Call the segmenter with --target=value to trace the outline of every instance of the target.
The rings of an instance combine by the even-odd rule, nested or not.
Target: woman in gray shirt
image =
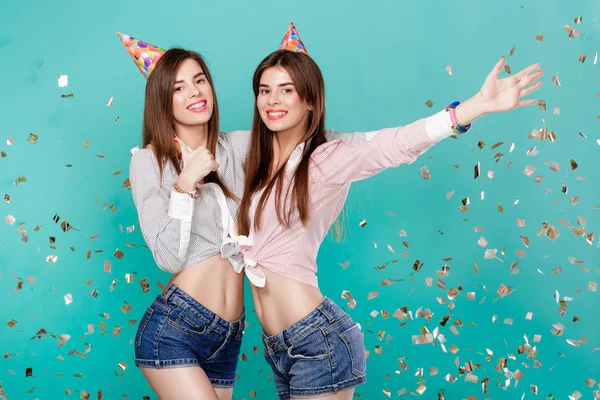
[[[244,161],[240,149],[246,149],[247,132],[225,134],[219,131],[218,105],[209,70],[199,54],[184,49],[170,49],[161,57],[147,83],[143,122],[143,149],[134,153],[130,165],[130,181],[143,235],[158,267],[174,276],[142,317],[135,339],[136,363],[161,399],[199,398],[206,399],[231,399],[244,324],[243,277],[235,261],[236,251],[231,251],[232,263],[227,258],[226,252],[233,247],[229,233],[234,227],[231,216],[237,209],[237,200],[242,197],[243,183],[239,169]]]

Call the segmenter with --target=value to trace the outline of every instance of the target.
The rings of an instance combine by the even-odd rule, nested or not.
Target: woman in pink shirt
[[[267,56],[256,69],[253,80],[253,87],[256,98],[250,148],[247,159],[245,187],[237,219],[239,234],[248,237],[242,243],[246,274],[252,284],[252,292],[257,314],[264,331],[265,358],[272,367],[279,398],[352,399],[354,388],[366,381],[366,364],[363,334],[359,326],[333,302],[322,295],[317,282],[316,256],[322,240],[341,210],[352,182],[372,176],[387,168],[413,162],[429,148],[445,137],[468,131],[470,122],[486,114],[504,111],[535,104],[536,100],[520,100],[541,86],[541,82],[532,83],[544,74],[536,63],[507,78],[497,78],[504,65],[504,58],[497,63],[476,95],[461,104],[453,103],[441,112],[402,127],[385,129],[367,134],[369,141],[362,143],[326,142],[324,82],[318,65],[306,54],[280,50]]]

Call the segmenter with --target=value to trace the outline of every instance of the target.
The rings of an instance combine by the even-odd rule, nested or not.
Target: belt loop
[[[165,287],[161,295],[163,299],[163,300],[167,301],[169,298],[174,292],[178,287],[170,280]]]
[[[330,323],[333,323],[335,320],[335,316],[325,307],[327,302],[328,302],[328,298],[326,297],[325,296],[322,302],[318,307],[317,305],[317,309],[327,318]]]
[[[206,330],[206,334],[207,333],[213,332],[212,331],[219,322],[220,321],[220,317],[219,316],[215,314],[215,317],[212,322],[208,327]]]

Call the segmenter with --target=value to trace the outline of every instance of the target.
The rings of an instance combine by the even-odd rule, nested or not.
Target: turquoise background
[[[539,60],[546,72],[536,98],[546,100],[547,111],[532,107],[480,119],[469,134],[442,142],[415,162],[353,185],[347,204],[347,239],[342,243],[326,240],[319,256],[321,291],[346,308],[341,292],[348,289],[358,303],[350,313],[366,331],[369,382],[356,392],[368,399],[410,398],[421,382],[427,387],[421,398],[434,399],[443,391],[446,399],[479,398],[507,399],[534,398],[530,385],[537,385],[540,398],[564,399],[578,390],[586,400],[595,396],[585,379],[600,380],[599,292],[588,289],[589,282],[599,282],[600,173],[599,66],[593,64],[595,51],[600,50],[600,2],[539,0],[484,2],[471,0],[403,2],[395,1],[249,1],[209,2],[117,1],[85,2],[70,1],[5,3],[0,14],[0,62],[2,118],[0,149],[8,154],[0,160],[0,195],[10,194],[10,203],[0,201],[0,323],[0,398],[20,399],[77,398],[102,391],[105,399],[155,397],[132,359],[135,324],[168,277],[156,268],[140,233],[130,191],[121,187],[128,174],[129,150],[140,143],[145,82],[115,34],[115,29],[161,47],[184,46],[203,53],[213,73],[225,130],[249,128],[252,114],[251,76],[259,61],[278,46],[290,20],[294,21],[307,48],[324,72],[327,88],[328,126],[343,131],[364,131],[405,124],[439,110],[454,99],[465,99],[476,93],[493,64],[504,54],[513,72]],[[239,362],[235,399],[276,398],[270,370],[254,346],[261,348],[259,324],[251,310],[243,348],[248,360]],[[439,345],[413,345],[410,340],[423,327],[445,334],[447,349],[456,344],[458,353],[445,353]],[[508,358],[508,370],[524,372],[522,379],[505,390],[497,386],[507,378],[494,370],[501,357]],[[559,221],[576,228],[578,216],[585,217],[587,233],[594,233],[592,247]],[[538,350],[539,368],[516,348],[525,343],[524,334]],[[542,126],[556,133],[558,140],[540,142],[525,135]],[[457,368],[472,360],[479,384],[467,383]],[[453,313],[436,300],[461,285]],[[544,220],[561,232],[557,241],[536,234]],[[446,263],[450,268],[445,291],[436,288],[436,273]],[[414,315],[403,327],[391,314],[405,305]],[[485,249],[476,243],[483,236],[501,259],[483,259]],[[561,317],[554,292],[571,299]],[[500,283],[513,287],[513,293],[495,301]],[[580,30],[580,36],[571,40],[563,29],[565,23]],[[432,310],[431,321],[415,315],[419,307]],[[456,336],[448,329],[458,318],[464,323]],[[57,76],[69,75],[68,88],[58,88]],[[373,310],[388,310],[390,318],[370,317]],[[562,337],[551,334],[553,324],[565,325]],[[432,179],[424,180],[418,170],[427,164]],[[471,199],[468,212],[458,210],[464,197]],[[527,164],[537,167],[533,177],[522,174]],[[66,220],[77,230],[61,231],[60,222]],[[481,162],[481,177],[473,180],[473,167]],[[140,280],[147,277],[151,292],[143,293]],[[546,161],[560,163],[560,172],[552,172]],[[525,151],[535,145],[540,154],[529,158]],[[575,348],[565,341],[581,339],[588,341]],[[425,264],[418,273],[411,269],[416,259]],[[550,78],[558,73],[562,87],[554,87]],[[483,378],[489,378],[487,395],[480,390]],[[30,132],[40,136],[36,144],[27,142]],[[62,333],[71,336],[64,346],[58,346]],[[381,288],[385,278],[403,280]],[[12,227],[3,220],[9,214],[17,219]],[[452,317],[444,328],[438,323],[446,314]],[[72,293],[73,304],[65,305],[64,294]],[[574,172],[569,168],[570,157],[580,165]],[[459,379],[453,384],[443,379],[448,373]],[[126,301],[132,308],[128,315],[120,310]],[[22,242],[19,227],[27,231],[28,241]],[[113,254],[118,248],[126,254],[120,261]],[[57,263],[46,263],[48,255],[58,255]],[[112,272],[104,272],[105,259],[112,263]],[[529,249],[522,244],[520,235],[530,238]],[[368,292],[379,291],[378,298],[367,300]],[[127,273],[136,273],[132,283],[125,282]],[[516,219],[526,219],[526,227],[517,227]],[[508,268],[518,260],[518,275]],[[536,175],[545,176],[541,184],[533,184]],[[467,291],[475,293],[475,301],[466,300]],[[440,373],[431,377],[429,367],[437,367]],[[486,349],[493,351],[493,359],[486,361]],[[579,54],[588,54],[585,63],[578,62]],[[426,277],[434,278],[432,287],[425,286]],[[533,343],[533,335],[542,335],[541,343]],[[13,184],[21,174],[28,182]],[[42,328],[49,332],[39,339],[36,335]],[[568,194],[561,193],[561,184],[568,185]],[[499,162],[493,160],[497,152],[504,153]],[[70,353],[87,351],[86,358]],[[568,198],[581,196],[574,206]],[[585,263],[569,263],[569,256]],[[11,294],[23,279],[22,289]],[[57,238],[53,250],[49,237]],[[401,358],[409,368],[399,368]]]

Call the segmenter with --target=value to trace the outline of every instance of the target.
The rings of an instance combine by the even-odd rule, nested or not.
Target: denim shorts
[[[201,367],[214,387],[223,388],[233,388],[244,327],[244,316],[234,322],[228,322],[206,308],[171,282],[168,289],[158,296],[142,317],[135,338],[135,362],[138,367],[171,368],[197,366]]]
[[[279,399],[317,397],[332,394],[366,383],[366,359],[363,333],[358,325],[330,299],[326,298],[312,312],[279,334],[268,337],[263,334],[263,341],[265,345],[264,355],[266,360],[273,370]]]

